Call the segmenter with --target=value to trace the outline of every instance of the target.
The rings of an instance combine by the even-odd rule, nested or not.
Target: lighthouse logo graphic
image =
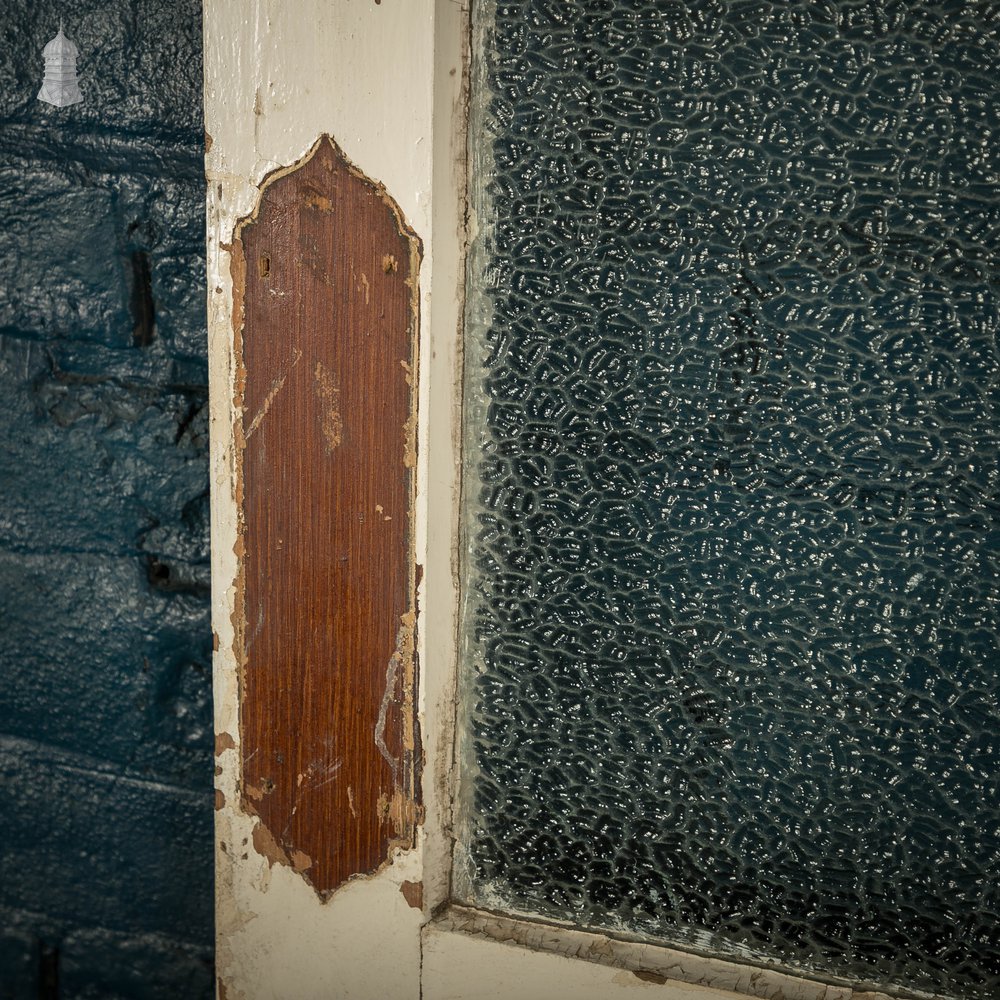
[[[66,38],[60,25],[58,34],[45,45],[43,52],[45,71],[42,87],[38,94],[38,99],[58,107],[64,107],[81,102],[83,98],[77,82],[76,63],[78,55],[78,48],[73,42]]]

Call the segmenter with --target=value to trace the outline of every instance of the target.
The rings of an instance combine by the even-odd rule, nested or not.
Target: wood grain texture
[[[241,664],[242,795],[244,808],[260,817],[254,844],[274,862],[290,864],[325,898],[350,877],[376,872],[396,846],[412,845],[418,810],[414,645],[415,569],[412,545],[419,242],[384,189],[353,167],[329,137],[323,136],[302,161],[267,178],[255,213],[238,225],[232,249],[237,349],[237,499],[242,515],[238,548],[241,563],[236,628]]]

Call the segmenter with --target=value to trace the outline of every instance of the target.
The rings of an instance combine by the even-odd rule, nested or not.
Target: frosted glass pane
[[[998,301],[1000,41],[997,6],[989,3],[517,0],[476,8],[473,140],[476,226],[468,293],[462,805],[456,888],[463,900],[862,982],[982,999],[1000,996],[1000,660],[998,656]]]

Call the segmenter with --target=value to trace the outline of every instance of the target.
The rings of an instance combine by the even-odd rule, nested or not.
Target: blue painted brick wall
[[[212,794],[203,166],[201,4],[194,0],[10,0],[4,5],[0,57],[0,925],[0,998],[194,998],[212,995]],[[43,66],[40,52],[61,21],[80,51],[81,105],[58,110],[37,101]]]

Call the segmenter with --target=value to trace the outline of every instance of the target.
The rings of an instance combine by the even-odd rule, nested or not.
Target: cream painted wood
[[[427,247],[432,246],[433,96],[434,0],[207,0],[204,7],[206,158],[208,189],[208,296],[211,414],[213,625],[218,642],[214,665],[219,803],[217,815],[217,963],[221,995],[234,1000],[302,1000],[339,997],[414,1000],[419,996],[419,930],[423,917],[400,893],[402,881],[422,881],[421,851],[408,852],[376,877],[345,885],[325,904],[293,870],[269,862],[253,848],[253,820],[240,810],[237,664],[233,652],[236,509],[234,494],[232,290],[228,249],[236,220],[253,210],[260,182],[271,169],[293,163],[325,132],[332,135],[350,159],[369,176],[383,182]],[[422,367],[426,372],[433,253],[427,252],[421,269]],[[427,420],[423,420],[417,488],[427,497]],[[419,516],[417,551],[426,549],[426,515]],[[426,414],[430,378],[420,385],[420,408]]]
[[[424,928],[422,978],[425,999],[434,1000],[625,1000],[734,1000],[735,996],[778,997],[791,1000],[892,1000],[884,994],[853,991],[848,987],[825,986],[748,967],[740,969],[741,988],[739,994],[723,988],[687,982],[645,971],[661,962],[655,953],[668,951],[651,946],[638,946],[630,958],[639,962],[635,969],[606,965],[550,951],[540,951],[508,941],[456,933],[436,922]],[[673,954],[673,964],[683,963],[685,976],[721,975],[720,962]],[[576,934],[577,939],[589,938],[596,947],[607,947],[606,937]],[[566,947],[567,937],[557,946]]]
[[[533,951],[518,945],[446,932],[432,925],[424,932],[423,953],[424,996],[435,1000],[580,1000],[732,1000],[733,993],[700,986],[668,981],[663,983],[640,978],[634,972],[595,964],[550,953]]]

